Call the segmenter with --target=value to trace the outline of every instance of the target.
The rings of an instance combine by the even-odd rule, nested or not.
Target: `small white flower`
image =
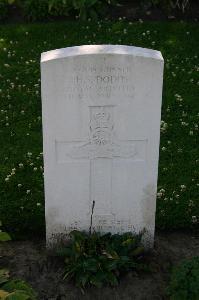
[[[182,191],[186,190],[186,186],[184,185],[179,186],[181,187],[181,191]]]
[[[21,186],[22,188],[22,184],[18,184],[19,189]]]
[[[192,221],[193,223],[197,223],[197,217],[196,216],[192,216]]]
[[[24,167],[23,163],[19,163],[18,167],[19,165],[19,168],[23,168]]]
[[[28,190],[27,189],[26,194],[28,194],[32,191],[30,190]]]
[[[37,171],[37,167],[34,167],[33,170],[36,171]]]
[[[161,120],[161,129],[160,127],[161,132],[165,132],[168,127],[168,125],[165,121]]]
[[[184,126],[188,126],[189,124],[190,123],[182,122],[181,121],[181,125]]]
[[[189,207],[193,207],[194,205],[194,204],[193,200],[189,200]]]

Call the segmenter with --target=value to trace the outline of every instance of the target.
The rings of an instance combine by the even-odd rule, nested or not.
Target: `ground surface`
[[[43,164],[42,147],[41,112],[40,79],[39,61],[41,52],[57,48],[86,44],[124,44],[156,49],[161,51],[165,60],[165,64],[162,117],[156,224],[160,228],[181,228],[197,226],[199,221],[198,140],[198,113],[199,61],[198,57],[199,49],[199,28],[197,24],[181,22],[160,22],[150,23],[115,21],[113,22],[89,22],[85,23],[75,22],[66,22],[29,25],[25,24],[1,25],[0,30],[0,207],[0,218],[7,230],[18,238],[31,237],[39,233],[44,234],[45,227],[44,222]],[[166,299],[165,292],[171,267],[186,258],[199,254],[199,242],[193,235],[180,232],[168,234],[159,233],[156,237],[155,249],[149,258],[152,269],[151,273],[137,275],[133,273],[128,274],[121,282],[117,288],[89,289],[85,296],[71,284],[62,281],[63,265],[61,261],[46,256],[44,242],[14,242],[1,246],[1,265],[9,267],[13,275],[27,280],[39,292],[39,300],[89,299],[110,300],[115,299],[122,300],[138,299],[147,300]]]
[[[146,259],[150,265],[151,271],[147,273],[142,273],[138,274],[131,272],[121,279],[119,286],[114,288],[106,287],[101,289],[89,288],[84,295],[72,283],[68,283],[62,280],[62,275],[64,270],[64,266],[61,260],[57,258],[48,256],[45,249],[45,245],[44,241],[39,241],[11,242],[0,246],[1,266],[8,267],[11,271],[12,276],[24,279],[31,284],[33,288],[37,291],[39,300],[76,300],[80,299],[91,300],[117,300],[149,300],[168,299],[165,294],[165,290],[168,284],[171,268],[179,263],[186,258],[190,258],[199,254],[199,239],[197,234],[180,232],[166,233],[160,232],[156,234],[155,247],[151,254]]]

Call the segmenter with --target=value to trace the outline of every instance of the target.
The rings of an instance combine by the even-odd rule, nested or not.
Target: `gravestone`
[[[72,230],[76,229],[89,231],[92,223],[92,230],[102,232],[121,233],[129,231],[138,232],[145,229],[143,240],[147,248],[153,246],[155,219],[156,195],[158,168],[160,126],[163,68],[163,59],[160,52],[153,50],[128,46],[108,45],[92,45],[64,48],[42,53],[41,60],[42,105],[43,123],[45,197],[47,244],[52,245]]]

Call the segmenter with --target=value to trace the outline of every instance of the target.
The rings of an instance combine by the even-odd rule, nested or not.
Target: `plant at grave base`
[[[10,279],[8,270],[4,269],[0,269],[0,300],[37,300],[36,295],[32,288],[25,282],[21,280],[12,280]],[[0,242],[4,242],[12,240],[11,239],[8,233],[1,231],[0,232]],[[0,228],[2,225],[0,221],[0,223]]]
[[[172,273],[171,278],[170,284],[167,290],[167,294],[169,295],[171,300],[198,300],[199,294],[199,256],[195,257],[191,258],[193,259],[188,259],[182,262],[178,267],[174,268]]]
[[[116,285],[118,284],[118,280],[121,273],[134,269],[134,270],[145,269],[141,259],[143,257],[144,249],[141,244],[142,233],[135,235],[131,233],[125,233],[121,235],[117,234],[112,235],[111,233],[102,235],[95,232],[91,234],[85,232],[75,231],[70,232],[71,239],[65,247],[59,249],[58,255],[65,257],[66,269],[64,278],[73,279],[78,287],[83,288],[89,285],[100,287],[105,284]]]

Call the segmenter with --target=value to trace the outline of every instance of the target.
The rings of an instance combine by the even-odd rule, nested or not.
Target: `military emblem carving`
[[[90,109],[89,137],[89,141],[82,145],[73,147],[68,154],[72,158],[87,158],[91,159],[98,158],[103,158],[124,157],[124,158],[133,157],[137,153],[136,148],[134,143],[127,141],[126,142],[122,141],[117,141],[115,137],[114,129],[114,125],[113,114],[114,106],[91,106]]]

